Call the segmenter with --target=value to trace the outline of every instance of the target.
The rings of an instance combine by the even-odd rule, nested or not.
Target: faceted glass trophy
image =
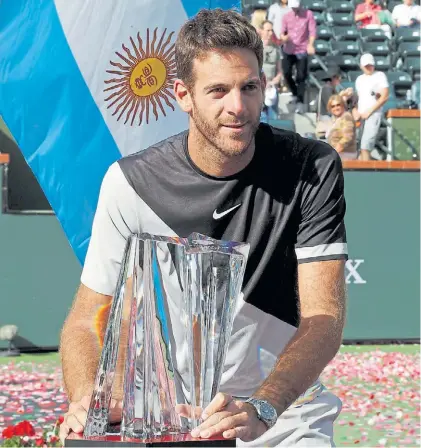
[[[190,431],[201,423],[200,415],[218,392],[231,333],[235,309],[241,290],[249,248],[248,244],[216,240],[194,232],[189,238],[167,237],[146,234],[132,235],[127,244],[105,334],[102,353],[83,437],[68,437],[65,446],[235,446],[235,440],[215,439],[192,439]],[[120,427],[113,426],[109,420],[109,411],[116,375],[118,351],[125,359],[122,418]],[[124,320],[128,323],[128,332],[121,331]],[[126,334],[127,341],[120,339]]]

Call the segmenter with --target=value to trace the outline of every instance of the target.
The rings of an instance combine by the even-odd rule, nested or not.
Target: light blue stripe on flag
[[[0,103],[0,112],[44,191],[80,261],[84,260],[88,244],[101,181],[108,167],[121,156],[119,151],[105,123],[79,70],[62,29],[53,0],[34,1],[14,0],[4,3],[0,8]]]

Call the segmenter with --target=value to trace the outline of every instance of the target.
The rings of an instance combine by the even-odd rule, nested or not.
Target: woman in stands
[[[331,125],[326,134],[327,141],[339,154],[342,160],[352,160],[357,158],[356,127],[351,113],[347,111],[343,97],[339,95],[332,95],[329,100],[328,105],[328,110],[332,116],[332,120]]]

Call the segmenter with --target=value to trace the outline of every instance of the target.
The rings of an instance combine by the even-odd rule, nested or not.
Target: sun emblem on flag
[[[125,53],[115,52],[119,59],[110,63],[115,69],[107,70],[107,73],[119,76],[105,80],[105,84],[109,86],[103,92],[113,92],[104,99],[108,104],[107,109],[114,108],[113,116],[117,115],[117,122],[125,115],[124,125],[130,121],[130,126],[137,122],[138,126],[144,122],[149,123],[151,110],[157,121],[160,113],[166,117],[166,107],[175,110],[172,100],[176,99],[171,91],[176,74],[175,55],[175,44],[170,45],[174,32],[170,33],[165,39],[167,31],[165,28],[157,44],[158,28],[154,30],[152,41],[150,43],[150,32],[148,27],[146,34],[145,47],[139,33],[137,35],[137,44],[131,36],[130,39],[132,50],[128,48],[123,44],[122,48]]]

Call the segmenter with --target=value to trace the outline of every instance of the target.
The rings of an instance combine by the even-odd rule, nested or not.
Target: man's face
[[[259,124],[263,100],[264,81],[260,78],[257,58],[252,51],[245,49],[232,49],[225,51],[212,51],[203,59],[196,59],[193,64],[194,82],[191,93],[191,108],[189,112],[195,126],[205,139],[226,156],[230,157],[240,155],[250,147]]]
[[[374,65],[366,65],[361,67],[362,70],[365,74],[369,75],[373,74],[373,73],[375,69]]]
[[[261,31],[261,37],[264,42],[270,42],[272,38],[273,34],[273,28],[272,24],[268,23],[265,23]]]
[[[411,0],[403,0],[403,3],[408,6],[411,6],[413,3],[413,1]]]

